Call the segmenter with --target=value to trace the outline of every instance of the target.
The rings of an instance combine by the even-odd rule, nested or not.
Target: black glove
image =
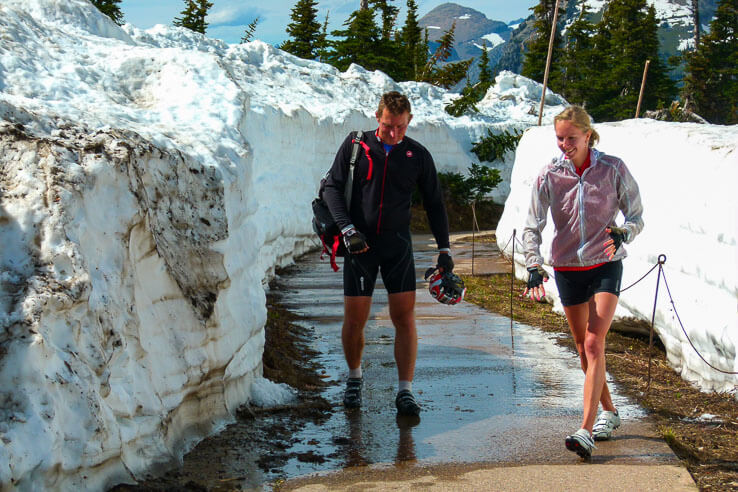
[[[532,289],[541,286],[545,280],[549,277],[547,273],[543,268],[539,266],[535,266],[527,269],[529,273],[529,277],[527,285],[527,289]]]
[[[452,273],[454,267],[454,263],[452,258],[450,254],[444,253],[439,253],[436,267],[443,270],[443,271],[448,273]]]
[[[612,238],[615,251],[619,248],[626,239],[627,231],[626,229],[617,227],[610,227],[609,236]]]
[[[343,234],[343,241],[345,246],[347,250],[350,254],[355,254],[360,253],[368,249],[368,245],[366,242],[366,237],[360,232],[353,228],[351,228]]]

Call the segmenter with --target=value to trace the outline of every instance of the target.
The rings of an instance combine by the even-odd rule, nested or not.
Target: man
[[[361,148],[354,172],[350,210],[347,210],[344,194],[353,144],[353,134],[348,136],[338,151],[322,194],[336,222],[341,229],[344,243],[348,251],[344,263],[344,321],[342,329],[342,341],[349,372],[343,403],[348,408],[360,407],[363,378],[361,364],[364,342],[364,327],[369,317],[373,290],[379,271],[388,292],[390,317],[395,328],[395,342],[394,353],[398,371],[399,387],[395,403],[399,415],[418,416],[421,409],[411,391],[418,346],[414,311],[416,286],[414,261],[409,228],[413,190],[419,189],[432,231],[439,249],[438,268],[451,273],[453,266],[449,245],[448,221],[434,162],[428,150],[405,134],[412,117],[410,104],[406,96],[392,90],[382,96],[376,114],[378,129],[362,133]]]

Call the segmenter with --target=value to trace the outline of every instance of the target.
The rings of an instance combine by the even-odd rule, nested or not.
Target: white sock
[[[412,381],[403,380],[399,380],[399,390],[397,391],[407,390],[412,392]]]
[[[362,369],[360,365],[358,368],[349,370],[349,378],[362,378]]]

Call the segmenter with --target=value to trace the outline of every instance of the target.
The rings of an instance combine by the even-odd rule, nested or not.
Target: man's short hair
[[[378,107],[377,114],[381,116],[385,108],[389,110],[389,112],[396,115],[400,115],[406,112],[411,113],[411,106],[408,98],[404,95],[396,91],[391,91],[382,95]]]

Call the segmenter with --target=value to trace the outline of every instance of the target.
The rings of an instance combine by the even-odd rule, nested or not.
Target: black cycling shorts
[[[561,301],[563,306],[569,306],[587,302],[597,292],[608,292],[619,296],[623,271],[622,260],[609,262],[596,268],[582,271],[555,271],[555,279]]]
[[[344,259],[344,296],[372,296],[378,274],[381,270],[382,279],[386,289],[389,294],[416,290],[416,278],[410,231],[401,233],[395,232],[387,232],[380,235],[366,237],[370,249],[366,253],[352,255],[348,253]]]

